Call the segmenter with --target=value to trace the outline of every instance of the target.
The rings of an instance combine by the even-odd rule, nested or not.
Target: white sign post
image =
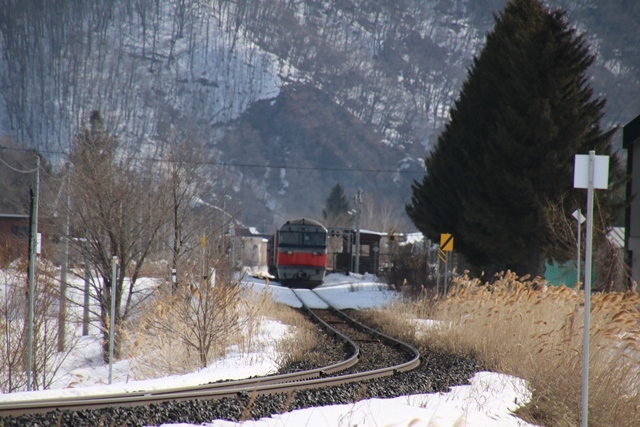
[[[592,246],[593,206],[593,189],[606,189],[608,186],[609,156],[596,156],[595,151],[591,150],[588,155],[575,155],[574,188],[587,188],[587,227],[586,241],[584,294],[585,298],[584,309],[583,361],[582,378],[582,396],[581,427],[588,427],[588,391],[589,369],[589,346],[591,279],[592,259]]]
[[[581,282],[580,266],[581,262],[581,224],[585,222],[586,219],[579,208],[573,212],[572,216],[577,220],[577,250],[576,271],[577,273],[576,278],[576,282]]]

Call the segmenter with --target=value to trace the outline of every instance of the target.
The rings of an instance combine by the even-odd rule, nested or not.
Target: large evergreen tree
[[[539,0],[512,0],[495,19],[494,30],[487,35],[486,45],[471,67],[458,99],[452,109],[450,121],[440,136],[432,154],[426,161],[427,171],[421,184],[414,181],[412,201],[405,209],[415,225],[428,237],[435,239],[442,233],[453,233],[456,239],[456,248],[474,265],[485,268],[511,268],[520,273],[543,274],[545,258],[563,253],[555,250],[561,243],[554,239],[547,213],[549,203],[562,203],[566,214],[583,205],[585,191],[573,190],[574,154],[586,154],[592,149],[602,155],[611,155],[611,131],[602,131],[599,124],[605,103],[604,99],[593,98],[586,71],[594,60],[582,36],[569,26],[564,11],[547,9]],[[612,174],[618,170],[617,159],[612,158]]]
[[[326,226],[342,226],[348,223],[349,200],[345,193],[344,187],[338,182],[332,189],[326,201],[325,209],[323,207],[322,215]]]

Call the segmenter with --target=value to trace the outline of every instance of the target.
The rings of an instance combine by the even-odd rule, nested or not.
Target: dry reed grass
[[[417,317],[435,319],[440,321],[416,338],[424,348],[473,356],[488,368],[526,379],[534,392],[533,401],[519,413],[524,418],[539,425],[564,427],[580,425],[584,297],[583,291],[561,286],[549,286],[541,278],[519,277],[509,271],[496,277],[491,284],[464,276],[455,280],[447,297],[440,300],[418,297],[400,307],[386,308],[386,313],[376,315],[381,319],[392,319],[393,328],[397,330],[412,324],[405,314],[410,311]],[[593,294],[591,298],[589,426],[640,426],[640,371],[637,366],[640,359],[640,296],[636,292]]]
[[[355,316],[365,323],[377,329],[383,330],[388,335],[394,337],[402,341],[409,342],[415,342],[417,334],[417,325],[414,321],[414,314],[410,311],[405,310],[406,306],[401,302],[397,302],[380,309],[362,310]]]
[[[254,302],[259,308],[258,314],[261,318],[277,320],[289,327],[289,333],[278,340],[275,344],[277,358],[275,361],[278,366],[282,367],[303,360],[315,363],[317,356],[313,350],[318,348],[323,340],[323,335],[319,333],[318,328],[305,316],[295,309],[289,306],[275,302],[268,292],[254,295]]]

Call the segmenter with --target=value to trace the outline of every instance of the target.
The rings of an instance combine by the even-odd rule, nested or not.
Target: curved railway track
[[[202,400],[233,398],[244,395],[255,396],[278,394],[290,394],[296,391],[352,383],[390,376],[416,368],[420,363],[420,354],[415,348],[371,329],[335,309],[325,300],[328,310],[311,310],[302,299],[312,295],[316,298],[320,298],[318,294],[312,291],[303,298],[298,291],[293,291],[303,304],[303,310],[328,333],[345,342],[350,350],[350,355],[346,359],[328,366],[299,372],[235,381],[213,383],[192,387],[183,387],[158,391],[145,391],[105,395],[97,397],[65,398],[5,403],[0,403],[0,425],[13,425],[9,421],[28,414],[48,413],[54,411],[58,414],[62,411],[78,411],[117,407],[135,407],[171,401]],[[395,356],[377,357],[383,354],[395,353]],[[397,360],[389,366],[388,360]]]

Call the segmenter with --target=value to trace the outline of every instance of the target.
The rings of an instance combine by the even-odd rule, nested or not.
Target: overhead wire
[[[20,170],[13,167],[1,158],[0,157],[0,162],[2,163],[12,170],[19,173],[25,173],[23,174],[31,173],[35,172],[38,168],[37,167],[33,169],[29,170]]]
[[[350,172],[373,173],[388,173],[411,174],[421,174],[425,172],[424,170],[382,169],[335,167],[315,166],[276,165],[245,163],[226,162],[218,161],[198,161],[196,160],[188,161],[154,158],[148,159],[155,162],[172,163],[181,163],[205,165],[218,166],[248,168],[266,168],[277,169],[300,170],[310,170],[334,172]],[[60,151],[49,151],[41,150],[40,153],[47,154],[63,155],[68,156],[68,153]],[[26,151],[31,151],[28,149],[3,147],[7,150]],[[143,160],[141,157],[136,159]]]

